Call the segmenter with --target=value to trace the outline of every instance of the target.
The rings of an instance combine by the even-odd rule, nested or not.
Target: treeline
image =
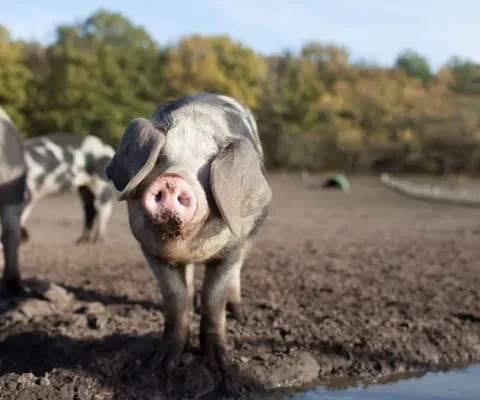
[[[25,137],[56,131],[73,131],[83,135],[95,134],[115,146],[130,119],[142,115],[151,115],[157,104],[175,97],[200,91],[218,92],[235,96],[252,108],[257,118],[269,167],[318,171],[336,169],[352,173],[374,171],[397,172],[480,173],[480,65],[454,58],[434,74],[426,59],[413,51],[402,52],[391,68],[350,62],[346,49],[314,42],[307,43],[297,55],[291,52],[272,56],[261,55],[226,36],[187,36],[170,45],[162,46],[153,40],[146,31],[120,14],[99,10],[82,23],[57,27],[55,42],[46,48],[36,43],[12,40],[6,27],[0,27],[0,103],[15,121]]]

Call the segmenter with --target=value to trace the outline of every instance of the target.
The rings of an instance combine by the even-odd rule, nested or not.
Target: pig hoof
[[[226,308],[232,318],[236,320],[242,324],[246,322],[246,316],[245,312],[244,307],[241,303],[235,303],[227,302],[227,304]]]
[[[10,296],[16,295],[22,292],[23,290],[21,283],[19,278],[3,278],[2,285],[2,291],[5,295]]]
[[[78,245],[85,244],[89,241],[89,237],[85,235],[83,235],[81,236],[77,239],[75,243]]]
[[[203,336],[205,337],[201,341],[202,353],[205,361],[205,365],[213,369],[217,369],[224,370],[229,363],[229,359],[227,350],[225,344],[214,335]]]
[[[150,358],[144,362],[144,366],[146,366],[152,369],[162,369],[167,373],[178,367],[180,362],[180,358],[184,350],[186,343],[183,341],[177,339],[173,340],[164,340],[160,345],[154,352]]]
[[[101,243],[104,241],[104,238],[100,236],[98,236],[94,237],[91,241],[91,242],[96,244]]]

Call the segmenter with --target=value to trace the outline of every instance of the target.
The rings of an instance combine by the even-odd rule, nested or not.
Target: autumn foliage
[[[38,44],[11,40],[6,28],[0,28],[0,104],[13,118],[25,137],[56,131],[71,131],[99,136],[115,146],[128,122],[139,115],[150,115],[158,103],[200,90],[234,95],[252,108],[257,119],[269,167],[275,168],[318,170],[342,170],[350,173],[376,171],[448,173],[480,173],[480,65],[454,58],[436,73],[432,73],[427,60],[411,50],[403,52],[391,68],[351,63],[346,49],[314,42],[307,43],[298,54],[262,55],[227,36],[211,36],[195,35],[182,37],[178,42],[163,46],[156,43],[142,27],[136,26],[122,15],[100,10],[80,24],[58,27],[55,42],[46,48]]]

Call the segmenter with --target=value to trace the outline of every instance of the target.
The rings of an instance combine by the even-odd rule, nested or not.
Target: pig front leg
[[[189,280],[191,276],[193,265],[184,265],[172,266],[167,263],[152,256],[143,250],[146,260],[157,280],[163,300],[164,316],[164,328],[161,347],[155,351],[155,353],[148,363],[152,367],[160,366],[167,372],[178,366],[181,356],[189,340],[190,334],[190,328],[189,307],[191,303],[191,286]]]
[[[3,248],[4,262],[4,266],[3,283],[6,289],[12,293],[15,293],[21,290],[20,281],[19,256],[19,248],[21,240],[21,231],[20,218],[23,208],[21,205],[11,205],[5,206],[0,210],[0,219],[2,227],[1,240]]]
[[[229,251],[221,258],[206,263],[204,282],[202,290],[201,301],[200,346],[207,362],[212,366],[219,366],[223,369],[228,362],[226,343],[226,306],[229,295],[229,288],[235,287],[235,289],[239,288],[238,284],[231,286],[231,282],[235,282],[240,283],[234,279],[239,276],[246,254],[246,246],[243,245]]]

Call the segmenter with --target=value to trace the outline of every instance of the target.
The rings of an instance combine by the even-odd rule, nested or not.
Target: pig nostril
[[[162,199],[162,193],[160,190],[155,196],[155,201],[158,202]]]
[[[182,194],[177,197],[178,201],[182,206],[187,207],[190,205],[190,198],[189,196],[185,194]]]

